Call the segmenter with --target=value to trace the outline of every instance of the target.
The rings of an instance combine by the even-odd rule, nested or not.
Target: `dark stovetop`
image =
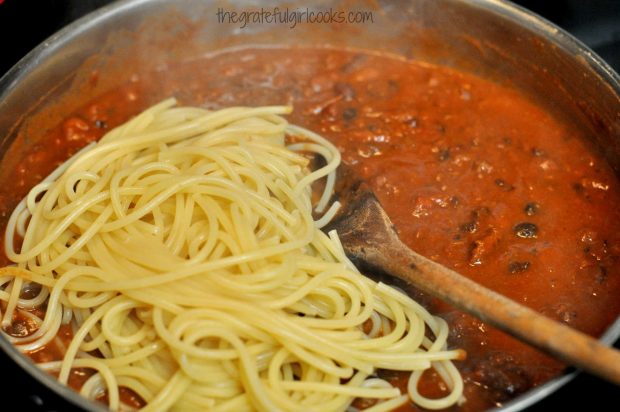
[[[0,74],[4,73],[24,55],[51,34],[77,18],[96,8],[111,2],[110,0],[0,0]],[[588,45],[616,70],[620,72],[620,0],[559,0],[551,1],[529,0],[521,0],[516,2],[561,26]],[[528,409],[528,412],[539,412],[558,409],[567,406],[583,405],[580,401],[587,399],[589,408],[596,411],[617,410],[617,402],[620,398],[620,388],[583,373],[549,397]],[[68,406],[31,379],[16,365],[0,352],[0,366],[3,376],[4,398],[12,400],[11,405],[21,405],[18,410],[29,411],[56,411],[71,412],[77,410]]]

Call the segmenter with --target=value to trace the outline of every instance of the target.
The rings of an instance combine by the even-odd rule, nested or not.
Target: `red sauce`
[[[121,86],[67,117],[45,135],[45,143],[31,148],[15,172],[18,179],[0,183],[1,211],[9,212],[30,187],[76,150],[157,101],[174,94],[182,103],[214,108],[238,105],[294,104],[290,120],[330,138],[343,153],[343,159],[369,182],[400,232],[402,239],[416,251],[548,316],[595,336],[600,335],[620,312],[620,274],[616,262],[620,253],[620,187],[611,169],[588,143],[585,134],[558,120],[514,90],[460,72],[386,56],[327,49],[248,49],[225,53],[154,73],[137,73],[132,83]],[[446,318],[451,326],[450,345],[467,350],[467,360],[456,363],[464,376],[466,404],[453,410],[473,411],[495,406],[563,372],[563,365],[481,322],[427,296],[412,291],[428,308]],[[425,393],[441,394],[440,382],[431,372],[422,387]],[[385,376],[405,388],[404,374],[394,373]]]

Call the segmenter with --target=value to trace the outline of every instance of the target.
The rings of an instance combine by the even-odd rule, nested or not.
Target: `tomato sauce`
[[[517,91],[461,72],[384,55],[332,49],[269,49],[257,48],[225,52],[150,73],[135,73],[130,82],[96,99],[49,130],[42,142],[26,151],[10,182],[0,183],[0,211],[5,217],[29,188],[78,149],[157,101],[174,95],[181,103],[213,108],[241,105],[249,106],[291,104],[295,109],[289,120],[326,136],[343,152],[343,161],[369,182],[408,246],[480,283],[546,315],[592,335],[599,336],[620,313],[620,272],[617,262],[620,255],[620,188],[616,176],[581,131],[555,118]],[[414,296],[450,323],[450,345],[467,350],[467,360],[456,363],[464,378],[466,402],[451,410],[474,411],[498,405],[560,374],[565,366],[478,320],[413,290]],[[436,376],[428,372],[422,390],[439,396],[444,390]],[[383,376],[405,389],[406,375],[392,372]],[[417,410],[410,404],[402,410]]]

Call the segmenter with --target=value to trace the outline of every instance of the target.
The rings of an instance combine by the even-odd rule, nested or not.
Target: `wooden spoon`
[[[563,361],[614,383],[620,386],[620,352],[606,346],[592,337],[552,320],[493,291],[415,252],[401,242],[389,218],[372,191],[345,168],[339,177],[338,196],[345,206],[325,230],[336,229],[347,255],[354,262],[398,278],[433,296],[437,297],[470,314]]]

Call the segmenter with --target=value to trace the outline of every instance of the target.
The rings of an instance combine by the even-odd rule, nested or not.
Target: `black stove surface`
[[[5,72],[29,51],[53,33],[74,20],[95,9],[111,2],[111,0],[0,0],[0,75]],[[555,23],[580,39],[613,67],[616,71],[620,72],[620,0],[521,0],[516,2]],[[596,411],[618,410],[617,403],[620,399],[620,388],[587,374],[582,373],[558,391],[526,411],[533,412],[580,408],[587,402],[589,409]],[[4,400],[11,405],[10,410],[31,411],[39,412],[46,411],[73,412],[78,410],[60,399],[32,379],[0,351],[0,369],[2,376]],[[4,404],[0,410],[6,410]]]

